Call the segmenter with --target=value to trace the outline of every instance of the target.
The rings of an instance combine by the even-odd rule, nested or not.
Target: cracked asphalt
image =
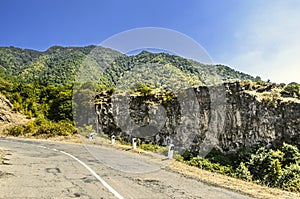
[[[248,199],[249,197],[223,189],[207,185],[193,178],[187,177],[171,170],[162,163],[141,156],[141,155],[102,146],[90,146],[57,142],[15,139],[0,139],[0,148],[6,151],[6,164],[0,165],[0,198],[116,198],[113,194],[82,165],[78,162],[70,157],[60,152],[60,150],[71,154],[86,164],[102,178],[107,183],[121,195],[125,198],[201,198]],[[42,146],[48,148],[37,147]]]

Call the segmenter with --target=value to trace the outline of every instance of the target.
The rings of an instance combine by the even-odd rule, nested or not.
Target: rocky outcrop
[[[119,135],[128,141],[133,137],[138,137],[143,141],[151,141],[157,144],[165,145],[171,142],[180,150],[188,149],[197,151],[201,154],[207,153],[212,147],[216,147],[225,152],[235,151],[242,147],[248,148],[257,145],[276,145],[283,142],[291,143],[299,147],[300,139],[300,100],[292,98],[284,98],[278,95],[277,88],[273,84],[266,85],[266,92],[261,92],[262,87],[257,87],[250,84],[241,85],[240,83],[228,83],[223,85],[208,87],[189,88],[175,95],[168,93],[159,93],[147,96],[139,95],[127,95],[123,93],[101,93],[96,96],[96,111],[98,119],[98,130],[110,135]]]
[[[13,106],[12,105],[4,96],[0,95],[0,122],[4,123],[8,123],[11,122],[12,118],[11,119],[12,115],[11,114]]]
[[[13,106],[4,96],[0,94],[0,133],[1,133],[6,129],[15,125],[23,124],[29,121],[25,116],[17,112],[13,111]]]

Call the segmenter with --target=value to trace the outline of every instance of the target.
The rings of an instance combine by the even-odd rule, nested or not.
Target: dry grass
[[[180,162],[175,161],[168,166],[173,170],[188,176],[196,178],[205,183],[219,187],[227,189],[240,193],[256,198],[271,199],[279,198],[284,199],[295,199],[300,198],[300,193],[295,193],[289,192],[274,188],[270,188],[265,186],[258,185],[254,183],[241,180],[223,175],[214,173],[190,166]]]
[[[273,99],[279,100],[286,103],[289,102],[300,103],[300,99],[295,98],[291,97],[282,97],[280,93],[283,90],[276,88],[275,88],[270,91],[267,92],[267,91],[261,93],[256,91],[257,90],[245,90],[244,92],[256,97],[256,101],[257,99],[260,103],[264,98],[264,100]]]
[[[82,142],[81,137],[77,134],[69,136],[62,136],[50,137],[45,140],[56,141],[63,142],[76,143],[81,144]],[[31,137],[34,139],[40,139],[42,138],[35,137]],[[43,137],[42,139],[44,139]]]
[[[0,139],[1,137],[6,138],[12,138],[12,139],[16,138],[29,139],[37,140],[54,141],[62,142],[75,143],[82,144],[82,140],[80,136],[77,134],[69,136],[60,136],[52,137],[38,136],[34,136],[27,134],[23,136],[16,136],[18,137],[8,135],[6,134],[0,133]]]

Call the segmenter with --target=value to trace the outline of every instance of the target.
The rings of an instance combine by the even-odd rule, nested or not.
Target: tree
[[[285,90],[291,97],[300,98],[300,84],[296,83],[297,82],[293,82],[289,84],[284,88],[284,92]]]
[[[260,76],[256,76],[254,80],[256,82],[262,82],[262,80]]]

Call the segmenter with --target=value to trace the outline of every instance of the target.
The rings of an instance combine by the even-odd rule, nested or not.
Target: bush
[[[289,84],[284,88],[284,92],[285,90],[289,95],[291,97],[300,98],[300,84],[298,84],[294,82],[293,82]]]
[[[197,157],[199,153],[186,150],[182,153],[182,158],[183,156],[184,161],[188,161],[195,157]]]
[[[250,171],[253,175],[254,180],[259,180],[260,182],[264,182],[264,184],[269,184],[270,182],[264,180],[269,179],[265,177],[269,173],[270,169],[270,166],[273,161],[277,159],[280,163],[283,159],[284,153],[278,150],[277,151],[271,150],[273,149],[270,150],[264,147],[262,147],[258,149],[255,154],[252,154],[251,157],[249,164],[248,162],[248,167]]]
[[[73,135],[73,134],[77,133],[77,130],[74,125],[70,121],[66,120],[55,122],[50,121],[43,118],[38,118],[34,121],[30,121],[25,125],[16,126],[9,129],[8,130],[8,134],[14,136],[20,136],[29,135],[36,136],[43,135],[44,137],[65,136]]]
[[[164,104],[171,103],[175,98],[175,96],[172,92],[168,91],[166,93],[165,91],[165,96],[163,98],[163,102]]]
[[[41,135],[45,135],[46,137],[63,136],[67,136],[75,134],[77,131],[73,124],[71,122],[67,121],[60,121],[57,123],[55,123],[50,121],[47,123],[45,123],[41,125],[33,135],[34,136]]]
[[[175,151],[173,155],[173,158],[178,161],[181,162],[185,162],[183,157],[177,152]]]
[[[150,144],[142,144],[138,146],[140,147],[138,148],[145,150],[146,151],[150,151],[155,152],[164,147],[162,147],[162,146]]]
[[[144,96],[147,96],[151,94],[152,92],[152,88],[151,88],[148,86],[144,84],[141,84],[137,90],[139,92]]]
[[[293,164],[284,169],[279,178],[276,185],[284,190],[288,191],[299,192],[300,192],[300,166],[297,164]]]
[[[291,164],[295,164],[295,163],[299,162],[300,158],[300,154],[298,148],[295,146],[290,145],[285,143],[283,143],[283,146],[281,150],[284,154],[284,158],[283,163],[284,166],[289,166]]]
[[[182,156],[181,156],[176,153],[174,155],[174,159],[202,169],[217,173],[223,174],[241,179],[247,181],[251,181],[272,187],[277,187],[287,191],[300,192],[300,168],[299,164],[300,158],[298,147],[283,143],[283,146],[278,150],[270,149],[265,147],[255,148],[249,150],[243,149],[239,150],[236,154],[226,155],[217,150],[213,150],[204,158],[200,156],[195,156],[195,153],[189,151],[185,151]],[[233,171],[232,167],[236,168],[235,172]]]
[[[218,163],[224,166],[229,166],[233,164],[233,162],[225,155],[219,150],[218,150],[214,148],[213,148],[205,158],[206,158],[213,163]]]
[[[217,173],[224,174],[229,176],[233,176],[234,174],[232,168],[227,166],[223,166],[218,163],[212,163],[208,160],[200,156],[196,156],[198,157],[194,157],[189,161],[186,163],[192,166],[195,166],[201,169],[208,170],[206,171],[211,171]]]
[[[242,161],[236,170],[236,174],[235,174],[237,178],[247,181],[252,181],[252,176],[250,172],[246,166]]]
[[[14,136],[18,136],[23,135],[24,130],[24,126],[22,125],[18,126],[16,126],[9,129],[8,130],[8,134]]]
[[[264,177],[264,182],[266,182],[269,186],[274,187],[276,187],[278,179],[279,179],[282,172],[281,162],[277,159],[273,159],[275,160],[272,160],[267,171],[266,175]]]

